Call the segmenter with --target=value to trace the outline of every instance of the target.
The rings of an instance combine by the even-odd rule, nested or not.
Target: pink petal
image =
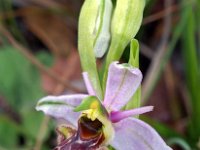
[[[131,110],[121,111],[111,112],[110,114],[110,118],[113,123],[119,122],[119,121],[128,117],[134,116],[135,115],[139,115],[153,110],[153,106],[145,106],[147,107],[142,107],[133,109]]]
[[[135,92],[139,86],[141,82],[142,78],[142,74],[140,70],[136,68],[133,68],[127,65],[128,66],[126,66],[122,64],[118,64],[118,62],[112,62],[109,68],[105,95],[104,102],[104,106],[106,106],[108,110],[115,111],[119,110],[128,102]]]
[[[82,99],[83,99],[89,95],[79,94],[75,94],[77,95],[71,95],[53,96],[48,96],[41,99],[39,101],[36,107],[36,110],[41,111],[42,111],[46,114],[56,118],[64,119],[71,123],[73,125],[77,127],[77,122],[80,115],[80,113],[78,112],[74,112],[73,109],[81,103]]]
[[[94,89],[89,78],[89,76],[87,72],[84,72],[82,73],[83,77],[87,90],[89,94],[90,95],[91,95],[95,96],[96,94]]]
[[[115,136],[113,140],[110,144],[117,150],[173,150],[168,146],[166,144],[156,131],[150,126],[144,122],[140,120],[133,118],[127,118],[123,120],[122,120],[119,122],[114,124],[115,132]]]

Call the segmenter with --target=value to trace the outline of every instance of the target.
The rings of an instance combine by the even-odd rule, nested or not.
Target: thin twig
[[[47,74],[49,76],[53,78],[54,80],[63,85],[67,88],[78,93],[82,93],[80,92],[82,91],[73,86],[68,83],[64,82],[66,81],[62,79],[56,74],[52,71],[46,67],[36,58],[35,57],[29,50],[18,43],[12,36],[9,31],[2,26],[0,24],[0,30],[1,32],[9,41],[16,49],[17,50],[21,53],[34,65],[42,72]]]
[[[144,18],[142,24],[145,25],[151,23],[155,21],[157,21],[163,18],[167,15],[171,15],[173,13],[180,11],[180,9],[182,9],[192,3],[192,1],[188,1],[184,3],[183,7],[180,7],[179,4],[177,4],[170,6],[167,7],[163,10],[155,13],[151,15]]]
[[[151,15],[146,17],[143,19],[143,23],[141,24],[145,25],[158,20],[161,19],[167,15],[171,14],[178,11],[180,8],[178,4],[176,4],[171,6],[170,6],[166,8],[163,10]]]

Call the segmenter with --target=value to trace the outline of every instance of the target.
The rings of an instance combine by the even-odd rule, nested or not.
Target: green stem
[[[81,64],[83,71],[87,72],[89,76],[94,89],[98,98],[102,100],[103,99],[102,90],[100,83],[99,77],[97,69],[96,62],[94,54],[92,47],[93,46],[89,46],[92,43],[83,43],[80,41],[79,40],[79,45],[83,45],[82,46],[80,46],[78,47],[82,47],[80,52],[80,50],[79,49],[80,61],[81,59]],[[88,46],[83,46],[86,45]]]

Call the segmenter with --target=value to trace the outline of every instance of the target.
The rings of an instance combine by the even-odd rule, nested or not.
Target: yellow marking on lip
[[[95,109],[98,108],[99,104],[97,101],[95,101],[91,103],[90,107],[91,109]]]

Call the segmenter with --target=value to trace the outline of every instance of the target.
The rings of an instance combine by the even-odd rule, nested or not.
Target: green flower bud
[[[110,27],[112,8],[112,2],[109,0],[102,0],[100,5],[98,14],[95,28],[94,32],[95,36],[94,47],[95,56],[98,57],[102,57],[105,53],[108,48],[110,39]]]
[[[112,40],[110,49],[109,53],[112,53],[112,59],[117,60],[120,58],[125,48],[128,44],[132,38],[134,38],[139,29],[141,25],[145,3],[145,0],[117,0],[116,6],[112,20],[111,31]],[[111,47],[113,46],[116,48],[115,49]]]
[[[112,4],[111,0],[85,0],[84,4],[82,8],[80,17],[79,22],[79,41],[84,44],[82,45],[87,47],[86,43],[90,41],[93,47],[94,53],[96,57],[102,57],[103,55],[106,51],[109,45],[110,37],[110,24],[112,9]],[[80,49],[82,48],[81,46]]]
[[[142,21],[143,16],[143,12],[145,4],[145,0],[117,0],[116,8],[114,12],[114,15],[112,21],[112,35],[115,36],[121,36],[127,40],[129,41],[135,36],[139,29]]]
[[[145,0],[117,0],[116,3],[116,7],[112,18],[111,27],[111,42],[108,53],[106,61],[105,71],[104,75],[103,84],[103,88],[105,88],[105,86],[107,75],[108,67],[112,61],[114,61],[119,60],[125,48],[128,44],[132,38],[134,38],[140,27],[142,22],[144,8],[145,6]]]

